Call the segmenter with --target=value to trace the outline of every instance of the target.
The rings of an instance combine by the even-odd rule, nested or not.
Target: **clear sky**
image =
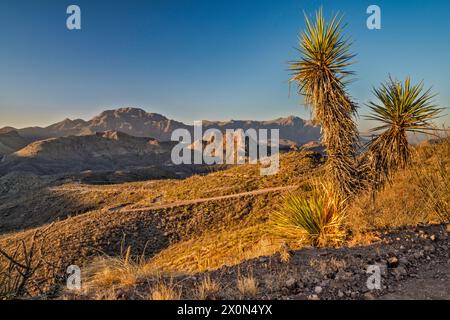
[[[8,125],[19,127],[34,125],[47,125],[67,117],[88,119],[105,109],[127,106],[139,107],[190,123],[194,120],[269,119],[292,114],[308,119],[310,115],[293,89],[289,96],[289,80],[288,61],[297,58],[297,36],[304,26],[303,11],[312,13],[322,5],[327,16],[338,11],[345,13],[346,33],[354,40],[353,51],[358,54],[353,68],[357,74],[356,81],[350,86],[350,94],[362,105],[371,97],[371,87],[380,83],[390,74],[402,78],[408,74],[417,80],[422,80],[440,94],[437,100],[443,107],[450,105],[450,1],[384,0],[365,1],[331,0],[139,0],[117,1],[95,0],[27,0],[0,0],[0,127]],[[66,27],[66,7],[71,4],[80,5],[82,13],[82,31],[69,31]],[[366,8],[372,4],[378,4],[382,10],[382,30],[369,31],[366,26]],[[365,115],[368,111],[363,106],[359,114]],[[450,123],[448,114],[442,121]]]

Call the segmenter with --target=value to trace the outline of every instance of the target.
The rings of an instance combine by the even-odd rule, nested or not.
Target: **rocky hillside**
[[[280,118],[269,121],[236,121],[234,120],[222,122],[205,121],[203,125],[205,129],[216,128],[224,131],[227,129],[236,129],[240,128],[245,130],[250,129],[268,129],[266,130],[275,129],[280,129],[280,139],[284,140],[284,144],[288,144],[291,142],[300,146],[313,141],[318,141],[320,138],[320,128],[313,125],[311,121],[306,121],[298,117],[292,116],[285,118]]]
[[[11,153],[24,147],[29,143],[29,141],[18,134],[18,132],[12,129],[6,128],[2,128],[4,129],[0,129],[0,158],[4,155]]]
[[[161,143],[154,139],[133,137],[121,132],[113,131],[109,131],[88,135],[53,138],[35,142],[18,151],[4,157],[0,165],[0,175],[15,171],[30,172],[38,174],[56,174],[66,172],[77,172],[89,170],[116,170],[131,167],[148,166],[156,164],[163,164],[170,160],[170,151],[173,144],[169,142]]]

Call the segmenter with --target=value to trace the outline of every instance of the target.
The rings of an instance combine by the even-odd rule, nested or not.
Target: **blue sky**
[[[289,80],[288,62],[296,58],[297,36],[304,26],[303,11],[312,13],[322,5],[327,16],[338,11],[345,13],[346,33],[355,41],[352,49],[357,55],[353,69],[357,74],[355,81],[349,88],[352,96],[362,105],[371,97],[370,88],[386,79],[389,73],[400,78],[410,75],[417,81],[422,80],[440,94],[436,101],[443,106],[450,106],[450,4],[449,0],[417,1],[395,0],[353,1],[331,0],[327,1],[305,0],[148,0],[111,1],[101,0],[28,0],[1,0],[0,5],[0,127],[8,125],[19,127],[34,125],[47,125],[67,117],[88,119],[105,109],[126,106],[139,107],[187,122],[202,119],[220,120],[237,119],[269,119],[293,114],[309,119],[309,113],[293,90],[289,93]],[[71,4],[78,4],[82,11],[82,31],[69,31],[66,27],[66,7]],[[378,4],[382,10],[382,29],[377,32],[366,29],[366,8],[372,4]],[[366,108],[362,107],[359,114],[367,114]],[[448,115],[440,121],[450,123]]]

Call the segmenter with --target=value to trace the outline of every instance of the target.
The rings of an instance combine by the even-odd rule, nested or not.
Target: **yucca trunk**
[[[322,141],[326,148],[328,157],[326,165],[327,175],[342,196],[347,197],[354,193],[358,185],[357,172],[355,168],[355,160],[356,146],[358,142],[358,131],[355,123],[353,119],[353,113],[346,107],[352,103],[347,98],[343,97],[337,101],[331,97],[322,107],[316,106],[316,109],[321,109],[323,116],[317,119],[321,124],[322,132]]]
[[[392,128],[379,136],[371,143],[367,153],[368,159],[368,166],[370,169],[368,176],[372,189],[377,190],[383,187],[386,181],[390,181],[392,174],[395,170],[402,169],[406,167],[410,161],[410,150],[405,129],[397,128]]]

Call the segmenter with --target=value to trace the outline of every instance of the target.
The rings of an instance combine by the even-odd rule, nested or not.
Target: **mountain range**
[[[30,172],[40,174],[54,174],[66,172],[78,172],[88,170],[117,170],[127,168],[154,165],[163,165],[169,161],[171,148],[176,142],[170,142],[172,132],[177,129],[186,129],[192,133],[194,127],[155,113],[149,113],[141,109],[133,108],[122,108],[114,110],[107,110],[88,121],[80,119],[73,120],[67,119],[46,127],[31,127],[20,129],[10,127],[0,128],[0,175],[15,171]],[[319,140],[320,136],[320,128],[298,117],[291,116],[270,121],[203,121],[203,131],[213,128],[223,131],[227,129],[279,129],[281,147],[300,146]]]
[[[141,109],[135,108],[122,108],[118,109],[104,111],[99,115],[87,121],[80,119],[73,120],[69,119],[64,120],[46,127],[30,127],[19,129],[8,127],[0,129],[0,143],[8,140],[7,137],[3,137],[5,133],[17,136],[13,139],[17,140],[18,135],[24,141],[30,142],[52,138],[56,138],[70,136],[80,136],[91,135],[99,132],[114,131],[126,133],[131,136],[151,138],[161,141],[170,141],[171,134],[174,130],[182,128],[193,132],[193,126],[175,120],[169,119],[162,115],[155,113],[149,113]],[[297,145],[302,145],[314,141],[318,141],[320,137],[320,128],[314,125],[310,122],[294,116],[285,117],[269,121],[244,121],[240,120],[222,121],[203,121],[203,129],[216,128],[223,131],[227,129],[242,129],[246,130],[250,128],[259,129],[280,129],[280,139],[291,141]],[[7,149],[15,149],[16,152],[23,144],[15,142]]]

